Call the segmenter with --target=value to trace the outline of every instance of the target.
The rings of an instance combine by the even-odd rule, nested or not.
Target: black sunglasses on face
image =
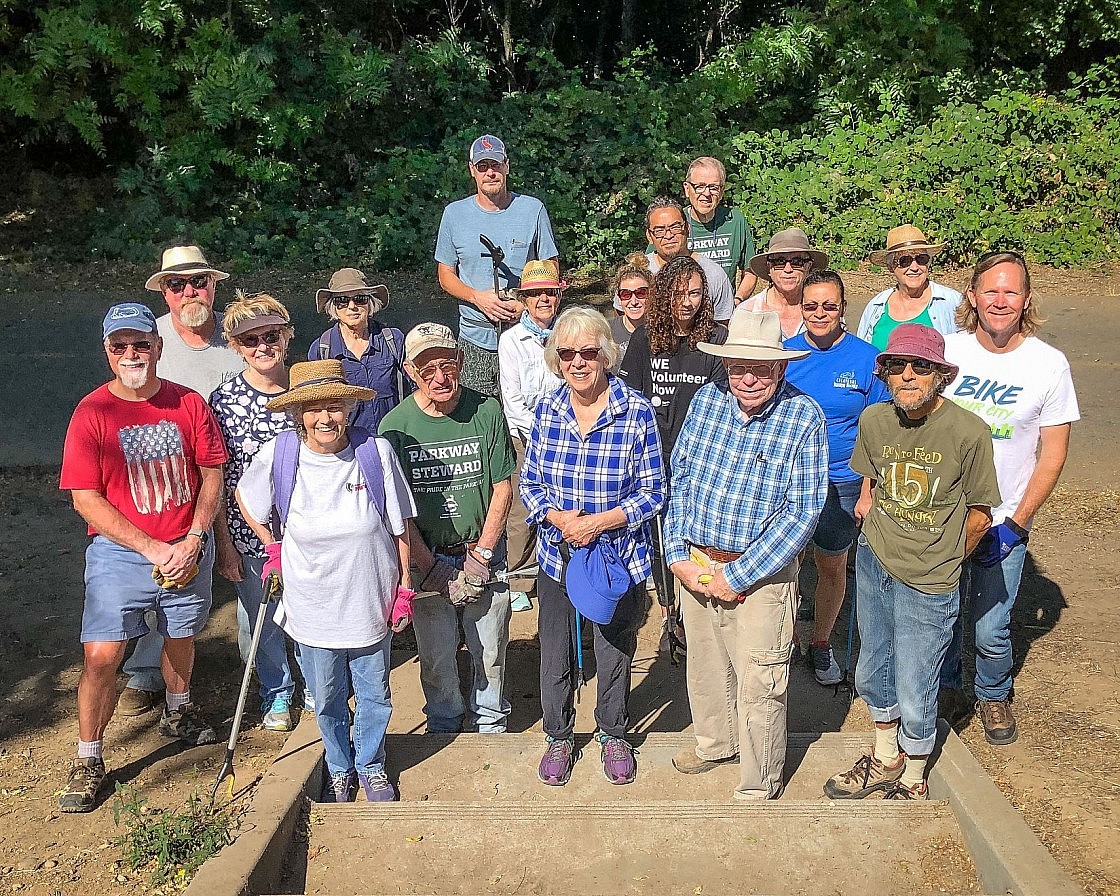
[[[812,258],[807,256],[767,256],[766,262],[769,268],[783,268],[788,264],[796,268],[805,268],[812,265]]]
[[[907,269],[916,261],[918,265],[924,267],[928,266],[931,260],[931,255],[927,253],[921,253],[914,255],[904,255],[896,257],[895,262],[896,267],[900,269]]]
[[[171,292],[175,294],[182,293],[188,283],[196,290],[201,290],[206,288],[210,282],[210,274],[199,274],[188,277],[172,277],[167,279],[164,283],[164,287]]]
[[[111,354],[115,356],[122,356],[131,346],[137,353],[144,354],[151,353],[153,342],[149,340],[138,340],[127,342],[110,342],[108,347]]]
[[[240,344],[248,348],[256,348],[262,343],[271,346],[277,345],[282,340],[282,333],[278,330],[272,330],[260,335],[254,334],[250,334],[243,336],[235,337]]]
[[[938,370],[938,365],[925,359],[890,358],[883,361],[883,366],[888,373],[895,376],[902,375],[909,365],[916,375],[927,376]]]
[[[601,350],[597,347],[582,348],[584,349],[564,348],[558,349],[557,353],[561,360],[565,362],[572,362],[577,354],[585,361],[593,361],[597,359]]]
[[[352,302],[359,307],[363,307],[369,304],[371,297],[370,295],[360,295],[333,296],[331,300],[335,308],[340,309],[346,307]]]
[[[802,307],[804,312],[811,313],[816,312],[820,308],[829,313],[834,313],[840,310],[840,305],[832,302],[817,303],[803,303]]]

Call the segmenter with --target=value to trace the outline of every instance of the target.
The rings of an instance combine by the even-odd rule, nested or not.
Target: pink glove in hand
[[[390,620],[390,626],[393,632],[398,633],[404,630],[412,620],[413,612],[413,599],[416,592],[406,588],[398,586],[391,609]]]
[[[264,546],[267,557],[263,565],[261,575],[262,583],[266,584],[270,574],[274,573],[282,580],[281,556],[282,552],[282,542],[277,541]]]

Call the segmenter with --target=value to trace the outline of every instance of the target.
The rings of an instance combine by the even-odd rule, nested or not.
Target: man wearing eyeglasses
[[[504,142],[486,133],[475,140],[469,149],[469,169],[476,188],[475,194],[447,205],[441,219],[435,251],[440,287],[459,302],[459,336],[464,355],[463,384],[493,398],[500,396],[497,353],[499,330],[517,322],[526,308],[507,291],[518,287],[527,260],[558,260],[558,253],[547,211],[540,200],[508,189],[510,165]],[[480,236],[486,236],[504,253],[497,270],[499,292],[495,292],[493,259],[483,253]]]
[[[86,552],[85,591],[81,638],[85,658],[78,688],[79,750],[58,802],[63,812],[87,812],[95,808],[105,773],[101,741],[116,704],[116,675],[129,640],[148,632],[147,614],[152,612],[163,638],[160,658],[167,691],[159,732],[191,745],[216,743],[216,731],[201,719],[191,701],[190,683],[194,657],[194,638],[206,623],[211,603],[211,570],[215,554],[207,533],[218,507],[222,470],[227,454],[217,421],[203,398],[192,390],[156,377],[162,346],[153,312],[136,302],[111,307],[103,322],[104,348],[114,379],[83,398],[70,421],[64,446],[60,488],[70,490],[74,507],[87,523],[92,540]]]
[[[404,337],[406,370],[418,389],[384,417],[379,430],[396,451],[416,502],[417,516],[410,523],[410,547],[418,593],[412,609],[428,733],[455,733],[465,729],[490,734],[505,732],[510,703],[503,687],[511,610],[510,589],[502,577],[506,560],[505,524],[513,495],[514,452],[500,403],[461,384],[463,354],[451,330],[440,323],[421,323]],[[463,699],[456,660],[461,624],[471,661],[466,704]]]
[[[726,181],[726,170],[721,161],[713,157],[699,157],[690,164],[683,186],[688,205],[689,233],[689,246],[694,255],[706,257],[720,266],[735,289],[735,304],[750,296],[757,282],[757,278],[747,265],[755,250],[753,234],[747,221],[741,212],[722,203]]]
[[[735,306],[734,293],[727,275],[719,264],[702,255],[690,250],[688,240],[688,226],[686,213],[677,201],[659,196],[648,206],[645,220],[646,236],[654,250],[647,253],[651,272],[656,275],[665,264],[679,256],[693,257],[702,268],[713,305],[713,313],[717,323],[726,324],[730,318]]]

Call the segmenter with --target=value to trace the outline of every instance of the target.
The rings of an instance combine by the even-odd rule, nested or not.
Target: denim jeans
[[[273,619],[275,603],[267,611],[255,659],[255,666],[258,677],[262,711],[267,712],[276,696],[282,696],[290,701],[294,692],[294,682],[287,654],[287,636]],[[241,582],[235,583],[237,598],[238,646],[243,663],[247,659],[263,593],[261,575],[264,559],[241,554],[243,577]]]
[[[315,713],[324,746],[326,765],[330,774],[346,773],[354,768],[363,775],[382,770],[385,762],[385,738],[392,711],[389,681],[391,633],[380,642],[365,648],[322,648],[300,645],[300,664],[315,702]],[[356,697],[352,741],[350,730],[349,697],[351,686]]]
[[[963,686],[964,619],[970,612],[975,626],[975,695],[982,701],[1003,701],[1009,697],[1012,686],[1013,653],[1010,629],[1011,613],[1017,597],[1027,553],[1027,544],[1020,544],[1002,562],[988,569],[970,561],[966,562],[961,579],[962,611],[954,628],[954,636],[941,673],[941,686],[959,689]]]
[[[959,614],[959,590],[932,595],[911,588],[888,573],[880,563],[862,534],[858,537],[856,563],[857,615],[861,644],[855,679],[857,693],[867,703],[873,722],[890,722],[900,720],[899,745],[908,755],[927,756],[932,751],[936,737],[937,695],[940,670],[952,638],[953,626]]]
[[[471,657],[471,680],[468,690],[471,724],[481,733],[504,733],[511,705],[503,689],[511,612],[508,585],[502,583],[486,589],[478,600],[458,609],[441,593],[416,598],[413,605],[413,625],[418,647],[421,683],[425,699],[424,711],[429,733],[456,733],[462,730],[467,708],[460,686],[456,656],[459,644],[459,624],[461,619],[465,641]],[[459,568],[463,566],[463,558],[436,555]],[[499,553],[496,549],[492,569],[498,569]]]

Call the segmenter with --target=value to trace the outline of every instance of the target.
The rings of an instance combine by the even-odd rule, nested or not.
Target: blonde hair
[[[975,293],[983,274],[1001,264],[1010,263],[1015,265],[1020,269],[1023,279],[1027,303],[1021,314],[1018,331],[1025,337],[1034,336],[1045,319],[1041,315],[1031,293],[1031,276],[1025,260],[1019,253],[1011,251],[988,252],[979,259],[974,269],[968,289],[969,294]],[[957,308],[955,319],[958,329],[964,332],[975,333],[979,325],[979,315],[971,300],[971,296],[967,296]]]
[[[654,275],[650,269],[649,260],[643,252],[637,252],[627,255],[624,261],[615,272],[609,283],[609,293],[613,301],[618,299],[618,290],[623,280],[634,277],[644,279],[649,287],[653,287]]]
[[[227,344],[236,350],[235,341],[232,332],[244,322],[267,315],[278,315],[290,322],[290,315],[286,308],[271,294],[264,292],[246,294],[238,289],[235,294],[235,300],[226,307],[223,313],[223,335]],[[289,343],[294,337],[294,329],[290,324],[279,329]]]
[[[620,359],[620,351],[612,336],[609,324],[604,316],[594,308],[584,305],[577,305],[568,308],[557,317],[544,349],[544,361],[549,370],[558,377],[562,377],[558,348],[571,337],[577,335],[588,335],[596,338],[608,369],[613,371]]]

